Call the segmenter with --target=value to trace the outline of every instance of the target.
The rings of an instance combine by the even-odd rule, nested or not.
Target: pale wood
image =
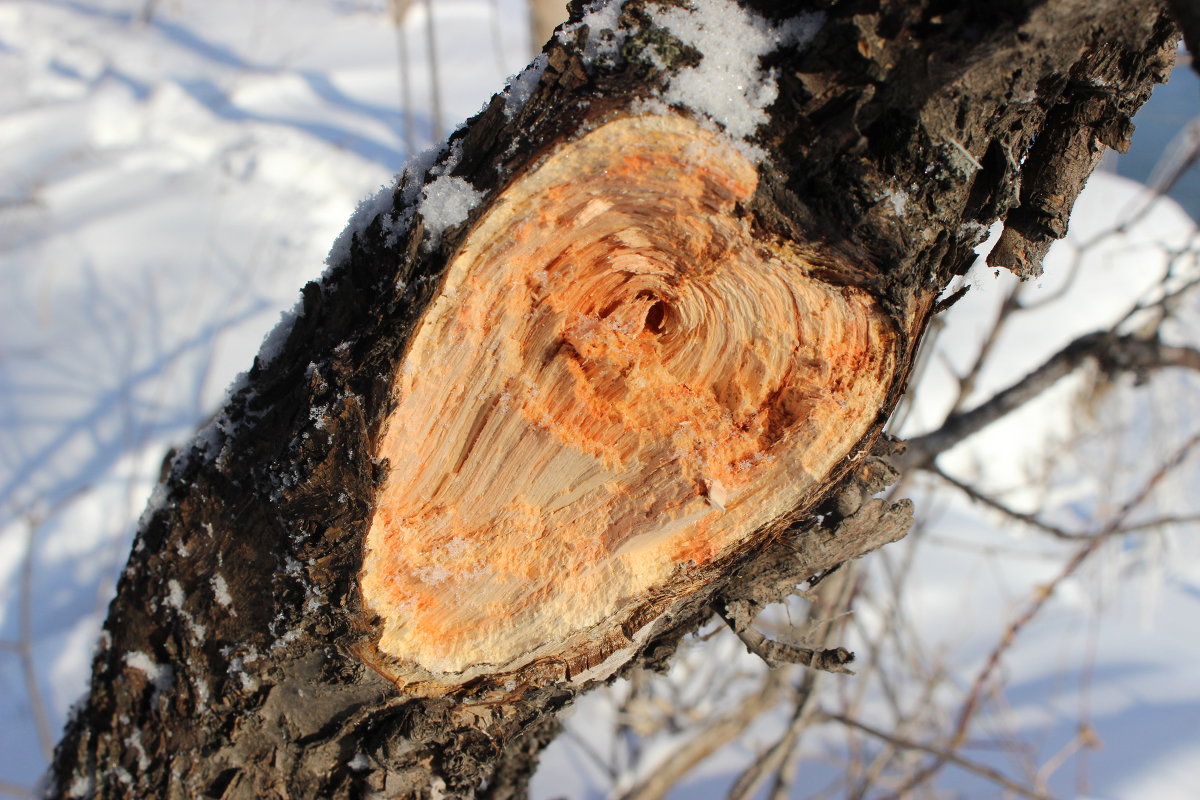
[[[759,237],[737,211],[756,191],[757,167],[724,139],[679,116],[619,118],[562,147],[506,190],[472,231],[449,268],[443,289],[415,335],[395,389],[398,400],[379,453],[391,464],[367,540],[361,590],[382,624],[379,647],[394,680],[439,687],[578,651],[602,678],[605,657],[635,643],[648,626],[629,623],[648,596],[686,592],[689,573],[721,557],[817,497],[829,473],[869,431],[891,387],[897,348],[892,324],[865,290],[826,284],[811,275],[812,265],[782,243]]]

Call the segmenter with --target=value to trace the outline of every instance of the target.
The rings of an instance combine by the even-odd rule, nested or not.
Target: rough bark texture
[[[635,113],[679,71],[705,58],[653,24],[653,4],[632,0],[621,17],[626,36],[618,53],[585,60],[609,34],[583,26],[550,44],[535,93],[523,106],[500,97],[462,130],[430,174],[462,177],[484,196],[464,222],[433,233],[413,207],[425,174],[408,174],[395,189],[391,207],[367,207],[323,278],[305,287],[295,320],[260,357],[211,428],[168,463],[159,494],[145,516],[96,655],[91,692],[70,719],[48,779],[47,796],[65,798],[520,797],[540,750],[555,734],[554,714],[590,685],[562,666],[536,665],[514,677],[520,691],[483,676],[437,698],[401,692],[376,669],[378,626],[364,608],[359,583],[367,531],[389,465],[376,460],[384,423],[394,407],[393,385],[417,325],[440,291],[448,259],[498,194],[557,146],[606,121]],[[973,249],[996,219],[1008,223],[999,263],[1032,274],[1051,239],[1064,233],[1070,206],[1103,145],[1124,149],[1131,131],[1129,117],[1170,67],[1176,34],[1162,3],[1121,0],[960,2],[902,0],[792,3],[745,0],[742,5],[772,19],[820,10],[824,21],[808,46],[768,56],[763,68],[777,70],[779,93],[754,141],[764,154],[754,197],[736,210],[756,232],[802,250],[825,283],[869,292],[896,322],[898,369],[869,432],[824,478],[823,496],[848,484],[839,501],[796,509],[768,530],[747,533],[746,544],[691,575],[691,593],[647,605],[635,628],[653,627],[621,665],[664,665],[680,638],[711,615],[713,605],[754,604],[894,537],[906,510],[861,503],[880,467],[864,457],[903,388],[908,365],[939,290],[973,262]],[[864,466],[865,484],[843,479]]]

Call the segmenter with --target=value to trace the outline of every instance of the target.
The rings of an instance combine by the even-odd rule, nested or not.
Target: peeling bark
[[[1005,265],[1032,274],[1048,241],[1064,233],[1069,209],[1101,145],[1124,147],[1132,113],[1170,68],[1176,31],[1158,2],[745,2],[756,26],[792,43],[762,58],[754,128],[669,104],[707,56],[662,23],[671,4],[629,0],[614,33],[577,2],[571,28],[550,43],[536,69],[456,133],[438,158],[410,169],[387,197],[362,207],[320,281],[306,285],[295,319],[276,333],[211,427],[175,457],[139,532],[95,659],[91,692],[69,721],[48,780],[48,798],[519,797],[561,709],[582,691],[631,666],[665,666],[678,640],[710,616],[712,605],[762,602],[893,538],[904,510],[863,503],[883,468],[868,455],[904,386],[913,354],[941,288],[973,262],[973,249],[997,219],[1008,225]],[[410,637],[417,578],[440,565],[420,543],[449,545],[463,520],[437,528],[428,483],[463,468],[472,476],[506,475],[494,452],[468,453],[494,423],[475,401],[530,372],[526,356],[560,340],[579,357],[549,359],[554,406],[540,428],[529,393],[510,417],[527,428],[490,446],[534,441],[544,467],[554,446],[575,447],[562,463],[582,476],[588,457],[624,479],[634,507],[682,520],[701,551],[686,554],[668,534],[645,551],[663,564],[561,628],[533,613],[506,632],[498,615],[484,637],[509,643],[493,658],[463,621],[453,647],[431,656],[439,615]],[[680,193],[646,188],[645,203],[598,179],[593,197],[571,196],[571,155],[606,140],[608,163],[629,187],[679,152],[670,137],[682,137],[721,158],[676,157]],[[657,429],[686,413],[712,417],[692,472],[677,470],[670,508],[655,510],[638,462],[671,463]],[[602,231],[576,277],[539,288],[535,262],[547,253],[567,253],[593,200],[635,221]],[[555,527],[614,557],[655,531],[625,522]],[[649,392],[704,384],[714,399],[693,408],[662,398],[655,414],[615,376],[646,370]],[[688,289],[716,279],[685,277],[684,262],[730,278],[708,322],[690,327]],[[737,474],[738,437],[760,425],[754,448],[794,467],[777,476]],[[529,525],[509,524],[494,510],[476,526],[501,531],[502,564],[519,565]],[[514,358],[446,364],[455,340],[473,332],[476,348],[519,342]],[[729,378],[741,368],[718,344],[760,341],[763,381]],[[633,253],[663,268],[642,270],[628,293],[606,285],[614,257]],[[414,434],[442,403],[459,445],[439,456],[440,437]],[[600,433],[575,405],[589,388],[621,424]],[[712,344],[698,362],[662,345],[674,326]],[[457,561],[459,600],[493,591]],[[403,548],[372,566],[372,530]],[[760,318],[812,350],[776,349]],[[568,319],[600,319],[608,308],[617,321],[598,337]],[[583,581],[571,563],[543,557],[536,569]],[[572,294],[587,279],[612,303]],[[621,518],[615,493],[598,504],[607,520]],[[520,327],[540,308],[558,315],[542,326]],[[785,18],[802,14],[810,35],[802,40]],[[479,486],[453,488],[462,509]],[[406,513],[407,534],[380,515]],[[645,170],[616,164],[648,152]],[[841,381],[843,409],[822,380]],[[637,131],[615,146],[602,131]],[[700,451],[727,433],[727,452]],[[578,207],[560,224],[560,202]]]

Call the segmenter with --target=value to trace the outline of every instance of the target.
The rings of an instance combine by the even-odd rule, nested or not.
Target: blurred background
[[[3,0],[0,11],[0,797],[30,797],[70,707],[85,689],[94,641],[165,452],[190,438],[322,261],[357,204],[479,108],[529,61],[562,13],[561,2],[474,0]],[[1171,368],[1130,370],[1085,363],[1002,419],[947,449],[891,491],[916,500],[919,522],[910,536],[761,615],[759,629],[781,641],[849,646],[859,653],[858,677],[767,669],[717,622],[690,639],[667,675],[637,674],[582,699],[566,716],[567,733],[547,751],[532,792],[537,798],[1200,797],[1200,455],[1200,371],[1185,358]],[[986,404],[1082,334],[1097,331],[1164,340],[1186,354],[1200,345],[1199,218],[1200,84],[1183,54],[1173,77],[1139,114],[1132,152],[1108,157],[1077,205],[1068,239],[1052,251],[1044,278],[1023,285],[979,266],[962,282],[971,289],[936,325],[891,431],[907,437],[938,430],[952,413]]]

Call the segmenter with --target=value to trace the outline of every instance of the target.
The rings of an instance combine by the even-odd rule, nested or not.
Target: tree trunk
[[[52,765],[47,796],[64,798],[519,797],[562,708],[581,692],[633,666],[663,666],[678,641],[718,609],[728,618],[902,534],[908,509],[861,500],[881,486],[876,445],[942,287],[967,269],[993,221],[1007,223],[992,263],[1032,275],[1050,242],[1064,234],[1071,204],[1104,146],[1125,149],[1133,112],[1168,72],[1177,36],[1160,2],[765,2],[630,2],[573,8],[571,25],[502,96],[355,215],[320,280],[309,284],[214,422],[168,464],[109,612],[87,699],[74,711]],[[841,668],[843,652],[807,654],[817,666]]]

